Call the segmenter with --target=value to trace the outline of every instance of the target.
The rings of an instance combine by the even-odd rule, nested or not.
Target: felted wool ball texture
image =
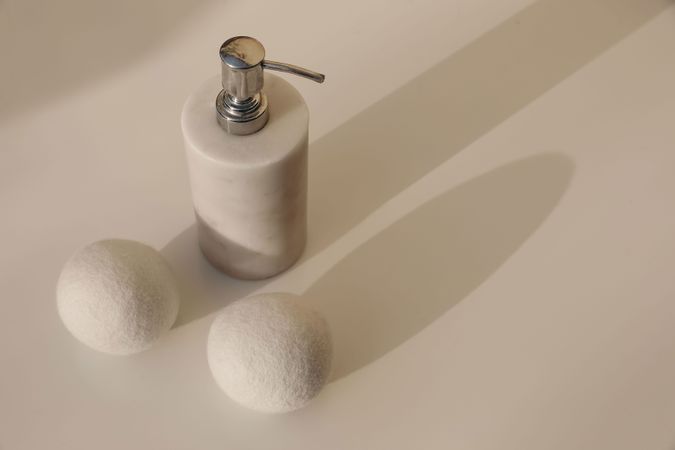
[[[64,324],[73,336],[93,349],[110,354],[124,355],[136,353],[147,349],[174,324],[179,308],[179,290],[171,269],[161,254],[152,248],[139,242],[119,239],[111,239],[96,242],[86,246],[75,253],[62,269],[57,285],[57,310]]]
[[[332,357],[332,344],[328,324],[319,314],[300,304],[293,294],[269,293],[254,296],[237,301],[225,308],[212,324],[208,339],[207,349],[209,365],[216,381],[222,390],[235,401],[247,407],[261,412],[274,413],[288,412],[303,407],[318,394],[328,379]]]

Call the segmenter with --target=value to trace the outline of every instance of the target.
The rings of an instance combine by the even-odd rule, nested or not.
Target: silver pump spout
[[[264,69],[279,71],[294,74],[321,83],[325,80],[325,75],[289,64],[272,61],[265,59],[265,49],[259,41],[251,37],[245,36],[236,36],[225,41],[220,48],[220,57],[222,65],[222,90],[218,95],[216,101],[217,119],[221,127],[229,133],[237,135],[247,135],[255,133],[264,127],[268,120],[269,116],[268,104],[266,96],[262,91],[264,84]]]

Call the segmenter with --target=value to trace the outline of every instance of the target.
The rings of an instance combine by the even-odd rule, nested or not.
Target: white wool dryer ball
[[[288,412],[304,406],[319,393],[328,378],[332,357],[332,345],[328,324],[319,314],[299,304],[296,296],[289,294],[272,293],[258,295],[237,301],[225,308],[212,324],[209,335],[207,349],[209,366],[218,385],[235,401],[251,409],[269,413]]]
[[[67,329],[79,340],[93,349],[106,353],[122,355],[137,353],[150,347],[175,321],[179,307],[179,296],[178,287],[171,269],[160,253],[145,244],[128,240],[112,239],[95,242],[77,251],[63,268],[57,284],[57,304],[58,312]]]

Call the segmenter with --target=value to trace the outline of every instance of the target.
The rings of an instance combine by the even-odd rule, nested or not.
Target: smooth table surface
[[[58,8],[43,0],[0,0],[0,50],[5,50],[0,103],[0,449],[413,449],[675,449],[675,186],[675,5],[665,0],[593,0],[405,2],[287,2],[266,6],[249,2],[141,3],[124,0],[112,5],[67,0]],[[309,246],[301,262],[277,278],[254,283],[230,279],[211,269],[198,252],[178,119],[183,100],[202,80],[218,72],[217,48],[224,37],[240,33],[255,34],[266,44],[269,57],[327,72],[326,85],[291,80],[307,97],[311,112]],[[238,407],[217,389],[206,364],[206,334],[217,311],[238,297],[266,291],[293,291],[328,318],[336,340],[333,380],[309,407],[288,415],[264,416]],[[158,247],[196,293],[184,302],[176,326],[152,350],[130,357],[109,357],[84,347],[68,334],[56,315],[54,287],[61,266],[76,248],[107,236],[136,239]],[[260,27],[236,27],[243,17],[260,17]]]

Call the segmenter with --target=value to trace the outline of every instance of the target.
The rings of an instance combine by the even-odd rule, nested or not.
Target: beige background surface
[[[249,2],[117,2],[107,5],[75,0],[61,2],[0,0],[0,49],[4,55],[0,77],[0,237],[0,449],[236,448],[313,449],[675,449],[675,210],[673,205],[675,153],[675,7],[666,0],[379,2],[286,2],[268,6]],[[215,51],[223,37],[239,33],[255,34],[265,43],[270,57],[326,71],[329,80],[322,86],[292,80],[306,94],[312,113],[309,248],[298,266],[274,280],[252,283],[229,280],[208,267],[197,251],[178,116],[186,94],[218,69]],[[214,313],[228,302],[251,292],[295,291],[326,315],[335,332],[336,356],[333,381],[307,409],[285,416],[263,416],[237,407],[219,392],[205,364],[205,338]],[[152,351],[119,359],[95,353],[70,338],[56,316],[53,290],[62,263],[81,244],[108,236],[144,240],[161,250],[198,293],[182,310],[177,326]]]

